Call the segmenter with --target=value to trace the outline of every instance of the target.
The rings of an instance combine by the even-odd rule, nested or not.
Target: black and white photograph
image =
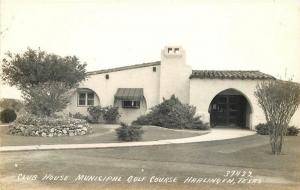
[[[0,190],[62,190],[66,189],[107,190],[197,190],[201,189],[220,190],[296,190],[300,188],[300,0],[119,0],[0,0]]]

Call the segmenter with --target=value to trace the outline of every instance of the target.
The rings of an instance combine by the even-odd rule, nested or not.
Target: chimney
[[[170,96],[174,94],[177,97],[184,103],[189,103],[189,77],[192,71],[190,66],[186,65],[186,61],[185,50],[180,46],[166,46],[161,52],[160,78],[160,102],[165,98],[170,98]]]

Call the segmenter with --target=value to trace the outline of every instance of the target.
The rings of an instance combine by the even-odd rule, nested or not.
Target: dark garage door
[[[217,95],[213,100],[211,104],[210,113],[210,122],[212,126],[222,125],[223,126],[235,126],[244,127],[246,118],[245,112],[246,104],[246,99],[241,95]]]

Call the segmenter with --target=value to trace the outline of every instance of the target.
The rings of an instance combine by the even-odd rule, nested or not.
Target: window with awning
[[[140,108],[140,101],[144,98],[143,89],[141,88],[118,88],[118,89],[115,95],[115,101],[117,100],[122,101],[122,107],[125,108],[133,108],[137,109]]]

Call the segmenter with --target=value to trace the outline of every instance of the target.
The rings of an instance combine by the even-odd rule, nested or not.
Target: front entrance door
[[[241,126],[241,127],[245,125],[245,104],[246,102],[244,97],[240,95],[217,95],[213,100],[211,104],[210,112],[211,116],[210,118],[212,126],[220,125],[233,126],[231,125],[237,126]]]

